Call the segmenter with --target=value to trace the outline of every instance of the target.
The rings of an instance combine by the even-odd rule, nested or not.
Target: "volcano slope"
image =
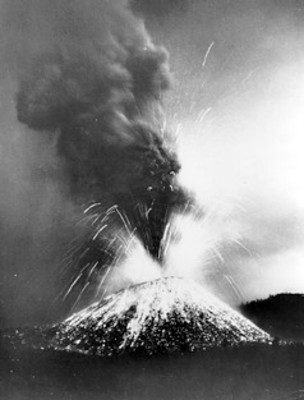
[[[147,354],[182,352],[214,347],[233,346],[248,343],[271,343],[271,337],[261,329],[206,291],[199,285],[192,281],[175,277],[166,277],[158,280],[146,282],[121,291],[112,295],[100,302],[95,303],[81,311],[74,314],[62,323],[55,327],[56,333],[50,345],[57,349],[107,356],[132,352]]]
[[[272,343],[270,336],[205,291],[194,282],[176,278],[168,278],[157,281],[147,282],[117,293],[73,315],[62,323],[45,328],[10,330],[0,336],[0,398],[7,400],[127,400],[182,400],[186,399],[229,400],[257,400],[298,399],[303,398],[304,377],[304,347],[300,344],[287,344]]]

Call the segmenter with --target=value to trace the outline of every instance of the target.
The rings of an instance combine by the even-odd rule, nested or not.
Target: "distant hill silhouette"
[[[300,341],[304,341],[304,294],[297,294],[284,293],[275,295],[263,300],[258,300],[245,304],[241,305],[241,312],[248,318],[261,328],[272,335],[282,339],[288,339]]]

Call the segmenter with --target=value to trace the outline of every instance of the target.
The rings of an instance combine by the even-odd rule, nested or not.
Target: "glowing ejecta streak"
[[[101,205],[101,203],[94,203],[89,206],[84,210],[84,214],[88,213],[90,210],[97,206]]]
[[[98,228],[98,230],[95,235],[94,234],[93,240],[97,240],[96,239],[101,232],[108,227],[108,224],[103,225],[99,230]]]
[[[215,43],[214,40],[209,46],[205,54],[202,64],[202,68],[203,70],[207,62],[208,57]]]
[[[201,123],[202,123],[211,110],[211,107],[210,107],[206,109],[202,109],[199,114],[197,118],[197,121]]]

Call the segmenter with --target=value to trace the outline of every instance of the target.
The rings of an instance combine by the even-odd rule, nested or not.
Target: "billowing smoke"
[[[163,127],[162,106],[162,94],[169,86],[170,80],[167,55],[165,50],[153,44],[144,27],[142,21],[135,18],[124,1],[88,0],[30,0],[25,6],[15,1],[9,7],[20,7],[26,27],[32,34],[28,36],[32,41],[27,47],[26,61],[18,72],[19,80],[16,102],[18,121],[47,137],[53,134],[59,156],[64,164],[71,195],[75,201],[80,203],[101,202],[104,211],[116,204],[150,253],[160,258],[160,244],[167,221],[173,209],[185,204],[186,196],[174,181],[180,167],[175,155],[170,149],[170,140]]]

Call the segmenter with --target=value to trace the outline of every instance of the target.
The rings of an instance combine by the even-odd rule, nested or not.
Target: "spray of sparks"
[[[100,202],[94,202],[84,209],[83,216],[80,225],[86,227],[89,233],[83,244],[83,237],[73,243],[64,260],[65,266],[63,272],[68,278],[68,284],[61,296],[64,301],[68,300],[72,302],[71,310],[75,311],[93,300],[99,300],[116,291],[144,282],[171,276],[191,278],[200,278],[214,268],[214,260],[222,266],[222,272],[235,295],[242,300],[242,295],[237,284],[225,266],[224,257],[221,253],[221,247],[223,243],[227,243],[227,236],[229,241],[241,245],[237,227],[230,223],[226,229],[223,226],[223,218],[219,216],[216,210],[203,211],[189,202],[182,211],[170,218],[165,230],[159,251],[160,255],[159,260],[153,259],[148,253],[137,236],[137,229],[132,228],[127,216],[115,205],[105,210]],[[138,204],[139,212],[148,217],[149,210]],[[138,220],[144,221],[144,217]]]
[[[233,215],[227,214],[223,216],[220,208],[216,207],[207,211],[196,205],[191,200],[183,208],[169,218],[165,215],[167,223],[159,249],[157,259],[153,259],[138,237],[137,233],[149,235],[149,214],[152,210],[153,204],[149,209],[145,203],[138,203],[136,207],[137,213],[137,225],[130,222],[126,213],[115,204],[107,209],[103,207],[102,202],[94,202],[84,208],[83,217],[79,224],[89,233],[83,244],[83,237],[71,244],[70,248],[63,261],[64,263],[63,274],[70,274],[68,285],[61,296],[63,300],[73,297],[72,312],[86,304],[86,300],[99,300],[114,292],[127,288],[133,285],[170,276],[200,279],[216,268],[220,268],[221,275],[228,284],[235,297],[242,301],[244,297],[239,286],[227,268],[224,256],[221,251],[222,245],[229,243],[242,247],[247,251],[241,240],[238,228],[234,221]],[[202,125],[212,109],[211,107],[204,107],[197,115],[195,122]],[[201,67],[205,69],[211,52],[215,44],[214,40],[208,47],[204,55]],[[179,124],[176,131],[177,141],[183,125]],[[203,80],[202,89],[207,82]],[[163,120],[166,125],[165,115]]]

